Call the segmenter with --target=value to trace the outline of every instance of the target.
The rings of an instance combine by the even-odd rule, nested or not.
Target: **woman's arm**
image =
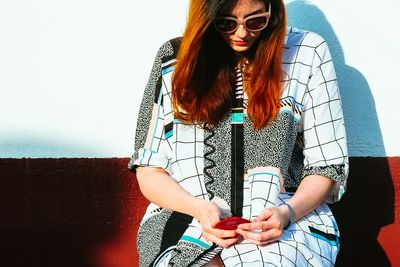
[[[290,215],[288,206],[284,205],[280,205],[282,206],[265,209],[252,223],[239,225],[237,232],[246,239],[258,245],[265,245],[279,239],[285,226],[289,223],[289,219]],[[316,208],[330,196],[335,185],[334,181],[325,177],[317,175],[311,175],[304,178],[300,184],[296,192],[288,203],[293,209],[292,220],[294,222],[307,215]]]
[[[137,172],[137,178],[142,193],[147,199],[161,207],[171,210],[187,214],[195,218],[200,222],[204,236],[208,240],[222,247],[227,247],[237,242],[239,238],[235,230],[230,231],[213,228],[216,223],[220,221],[220,212],[218,207],[212,202],[197,198],[190,194],[183,188],[164,170],[160,168],[146,167],[138,167]]]
[[[181,187],[164,169],[149,167],[138,167],[137,172],[137,178],[141,191],[146,198],[153,203],[161,207],[183,213],[195,217],[197,216],[195,209],[200,204],[201,200],[194,197]]]
[[[334,190],[335,182],[331,179],[322,176],[316,175],[311,175],[304,178],[300,184],[296,192],[293,196],[288,203],[293,209],[293,214],[292,220],[296,221],[312,212],[316,208],[330,196]],[[288,211],[288,206],[283,206],[280,208],[284,208]]]

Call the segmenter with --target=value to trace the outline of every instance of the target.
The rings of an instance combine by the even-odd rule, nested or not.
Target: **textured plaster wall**
[[[68,1],[35,0],[0,1],[0,157],[54,157],[127,157],[131,154],[138,106],[157,48],[167,39],[181,35],[186,16],[187,0],[121,1],[72,0]],[[327,40],[334,58],[342,94],[351,156],[400,156],[400,118],[396,109],[400,92],[396,81],[399,58],[397,51],[400,41],[400,35],[396,34],[400,21],[396,19],[400,4],[393,0],[387,0],[378,7],[376,1],[346,0],[329,1],[317,0],[307,1],[287,1],[289,24],[319,33]]]

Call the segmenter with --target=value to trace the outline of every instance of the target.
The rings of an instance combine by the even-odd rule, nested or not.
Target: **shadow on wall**
[[[288,19],[288,24],[297,28],[314,32],[322,36],[328,43],[333,59],[342,97],[345,119],[348,142],[349,154],[360,156],[372,156],[381,157],[386,155],[375,107],[375,102],[367,81],[363,75],[356,69],[350,66],[346,65],[342,47],[333,29],[320,9],[316,6],[311,4],[307,1],[295,1],[287,5]]]
[[[373,156],[381,158],[353,157],[350,161],[350,174],[347,192],[341,202],[333,206],[333,210],[338,221],[342,236],[341,241],[341,251],[338,258],[337,266],[390,266],[388,258],[377,239],[380,229],[384,226],[394,222],[394,190],[382,138],[379,122],[377,117],[374,99],[367,81],[363,75],[356,68],[346,65],[342,47],[332,27],[321,10],[307,1],[300,0],[287,4],[288,24],[294,27],[315,32],[322,36],[327,42],[330,48],[338,78],[342,100],[348,140],[349,155]]]
[[[14,136],[10,133],[10,138],[6,140],[0,140],[0,158],[56,158],[65,157],[70,158],[93,157],[97,157],[102,152],[97,148],[87,148],[83,149],[78,142],[83,142],[86,140],[66,140],[68,139],[61,140],[56,137],[47,137],[39,138],[26,135],[22,137],[20,136]]]

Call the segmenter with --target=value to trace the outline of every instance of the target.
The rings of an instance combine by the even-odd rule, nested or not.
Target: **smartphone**
[[[238,225],[241,224],[245,223],[249,223],[252,222],[248,220],[240,217],[233,216],[222,220],[218,222],[215,226],[215,228],[221,229],[224,230],[233,230],[237,229]]]

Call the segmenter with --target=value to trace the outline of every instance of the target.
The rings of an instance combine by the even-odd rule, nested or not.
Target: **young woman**
[[[339,200],[346,187],[348,163],[342,108],[334,69],[327,45],[321,36],[287,27],[283,0],[191,0],[185,33],[182,38],[170,40],[161,47],[156,58],[140,109],[135,142],[135,151],[129,166],[136,173],[142,193],[151,202],[142,221],[138,235],[140,266],[334,266],[339,247],[339,232],[334,218],[326,203]],[[220,220],[231,216],[244,218],[251,221],[231,227],[221,226]]]

